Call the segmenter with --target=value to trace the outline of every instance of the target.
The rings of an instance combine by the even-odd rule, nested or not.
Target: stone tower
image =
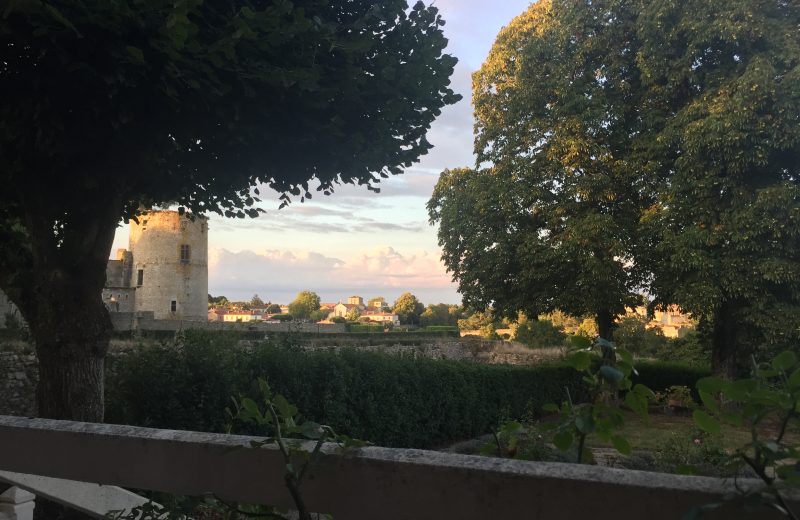
[[[135,311],[153,311],[155,319],[207,321],[208,267],[208,220],[200,216],[192,220],[186,215],[182,216],[176,211],[150,211],[138,217],[139,222],[130,221],[130,236],[129,247],[132,258],[130,286],[135,287]]]

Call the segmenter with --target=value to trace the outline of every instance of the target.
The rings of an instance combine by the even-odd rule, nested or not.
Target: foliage
[[[253,294],[255,295],[251,298],[250,303],[251,308],[264,308],[265,304],[261,298],[256,294]]]
[[[354,307],[347,312],[346,319],[348,321],[358,321],[361,316],[361,314],[358,308]]]
[[[671,473],[694,474],[719,477],[730,477],[736,475],[728,463],[729,458],[720,441],[719,435],[713,435],[699,429],[689,436],[674,433],[661,445],[654,450],[654,461],[658,469]]]
[[[793,352],[785,351],[774,358],[771,363],[755,364],[751,377],[732,381],[716,377],[705,378],[697,382],[697,389],[705,409],[694,411],[693,418],[698,427],[711,434],[719,434],[721,423],[748,428],[751,435],[750,442],[738,448],[730,457],[730,462],[738,467],[748,467],[763,482],[764,486],[745,497],[754,503],[767,505],[792,518],[798,518],[783,497],[783,486],[800,488],[800,466],[796,463],[800,455],[800,447],[788,440],[785,434],[800,427],[800,362]]]
[[[359,333],[378,333],[383,332],[384,328],[382,325],[365,323],[363,324],[352,324],[348,325],[348,332]]]
[[[480,330],[490,325],[497,329],[498,321],[491,310],[490,310],[473,312],[458,320],[457,322],[459,329],[463,331],[474,330]]]
[[[637,299],[647,273],[638,262],[632,262],[639,235],[638,226],[642,209],[652,203],[651,191],[640,181],[641,170],[632,158],[643,122],[635,102],[641,97],[635,49],[637,39],[634,12],[624,2],[536,2],[500,32],[486,61],[474,76],[473,103],[475,108],[477,169],[444,170],[427,205],[431,223],[438,223],[444,263],[457,281],[466,305],[481,308],[491,304],[499,315],[515,317],[520,311],[531,317],[558,309],[574,315],[590,314],[598,320],[599,335],[611,339],[614,318]]]
[[[282,311],[280,305],[272,303],[268,303],[266,307],[266,312],[270,314],[278,314]]]
[[[334,442],[343,447],[361,446],[365,443],[338,434],[329,426],[302,419],[298,414],[298,409],[279,394],[273,394],[266,380],[258,379],[261,404],[247,397],[233,399],[234,409],[225,409],[233,422],[229,431],[235,423],[253,424],[260,430],[266,429],[269,437],[262,441],[251,441],[251,448],[257,448],[270,444],[276,444],[284,459],[286,471],[284,479],[297,509],[299,520],[312,520],[312,516],[305,504],[301,489],[308,470],[317,462],[323,446],[326,442]],[[257,513],[262,516],[266,513],[273,517],[288,518],[287,513],[270,508],[265,512],[260,509],[255,511],[248,507],[245,513]],[[308,446],[302,441],[298,441],[297,437],[313,441],[313,446]],[[235,511],[240,512],[241,508],[237,506]]]
[[[295,317],[291,314],[276,314],[272,316],[271,316],[270,320],[272,320],[282,322],[286,322],[293,321]]]
[[[615,332],[615,344],[621,348],[639,357],[655,357],[660,358],[661,352],[669,348],[668,344],[669,342],[658,329],[647,329],[646,325],[649,320],[638,316],[626,316],[619,320]]]
[[[382,308],[386,307],[386,302],[385,298],[381,296],[377,296],[369,299],[367,305],[367,307],[372,308],[376,308],[374,303],[382,303],[381,308],[380,306],[381,310]]]
[[[171,345],[144,347],[110,358],[107,382],[107,415],[109,422],[172,429],[224,432],[226,420],[222,412],[230,395],[259,396],[259,389],[248,383],[258,377],[269,379],[272,388],[283,395],[301,409],[307,419],[329,425],[338,432],[386,446],[434,448],[456,440],[475,437],[493,429],[502,419],[538,415],[543,404],[559,397],[567,386],[573,396],[583,394],[581,379],[570,367],[550,366],[523,367],[455,362],[370,353],[351,350],[306,352],[286,346],[260,344],[246,350],[235,348],[238,336],[187,332],[185,346],[177,350]]]
[[[438,326],[433,325],[424,327],[424,332],[452,332],[457,334],[459,332],[458,327],[454,326]]]
[[[324,320],[328,317],[330,313],[328,311],[319,309],[321,310],[316,310],[311,312],[309,317],[312,321],[316,322]]]
[[[188,330],[170,344],[141,348],[134,352],[109,356],[107,360],[106,416],[109,423],[124,423],[135,417],[135,425],[149,427],[167,427],[184,430],[224,432],[227,420],[221,412],[228,404],[229,395],[236,395],[245,362],[237,345],[240,336],[234,334],[214,334]]]
[[[310,198],[315,190],[327,195],[340,183],[374,187],[381,178],[400,173],[433,147],[424,136],[443,107],[460,99],[448,85],[456,60],[443,52],[447,42],[437,8],[418,2],[410,8],[405,0],[342,2],[303,0],[267,2],[103,2],[83,0],[4,1],[0,27],[0,100],[0,183],[14,188],[0,190],[0,287],[19,308],[35,335],[41,372],[39,406],[45,417],[102,420],[101,358],[105,355],[112,326],[100,296],[114,232],[121,218],[134,217],[141,208],[175,204],[193,214],[215,213],[229,217],[257,216],[258,186],[274,189],[286,204],[291,197]],[[65,358],[82,367],[69,373]],[[82,381],[69,376],[76,373],[89,374]]]
[[[563,346],[567,336],[562,330],[556,327],[549,321],[544,319],[534,320],[527,319],[523,315],[519,320],[514,332],[512,340],[522,343],[531,348],[540,348],[559,347]]]
[[[300,292],[292,302],[288,305],[289,309],[289,313],[297,319],[310,319],[311,313],[320,309],[320,298],[316,293],[306,290]]]
[[[223,307],[228,305],[229,301],[227,297],[223,296],[219,296],[215,297],[208,293],[208,303],[212,306],[219,307]]]
[[[400,319],[401,323],[406,324],[419,324],[420,316],[425,308],[423,304],[412,294],[407,291],[399,296],[395,302],[392,310]]]
[[[609,442],[621,453],[629,455],[633,449],[625,437],[615,432],[624,425],[624,416],[616,402],[619,392],[624,392],[624,403],[643,419],[647,419],[648,401],[654,393],[642,384],[634,385],[630,378],[634,371],[632,355],[603,339],[599,339],[594,343],[580,336],[572,336],[573,345],[577,350],[567,359],[567,363],[584,376],[583,380],[588,389],[588,400],[581,401],[568,393],[567,398],[560,406],[551,402],[546,405],[543,410],[558,413],[559,422],[546,424],[554,431],[553,442],[557,448],[567,452],[577,442],[577,463],[592,462],[592,453],[586,446],[586,438],[594,433],[604,441]],[[599,362],[608,360],[608,350],[613,352],[615,365]]]
[[[347,319],[343,317],[339,316],[335,316],[329,319],[333,323],[341,324],[342,323],[346,323],[347,321]]]
[[[655,402],[665,409],[665,411],[670,412],[676,411],[676,409],[692,409],[696,408],[696,403],[692,395],[692,391],[688,386],[682,385],[673,385],[663,390],[655,393]]]
[[[540,320],[544,319],[549,321],[556,327],[568,334],[576,334],[581,333],[583,318],[578,318],[565,313],[559,310],[555,310],[555,311],[538,316]],[[596,326],[595,328],[594,334],[589,335],[589,337],[596,337]]]
[[[459,320],[463,314],[463,309],[459,305],[437,304],[429,304],[420,317],[420,325],[424,327],[435,326],[457,326]]]
[[[795,115],[800,109],[800,43],[794,33],[800,20],[800,4],[763,0],[737,0],[725,3],[697,1],[661,2],[654,0],[643,3],[639,31],[642,40],[638,53],[643,85],[647,90],[648,123],[655,133],[644,158],[661,166],[654,172],[660,193],[658,203],[644,215],[650,236],[649,258],[636,259],[649,264],[654,271],[653,290],[659,303],[675,303],[710,324],[715,372],[733,379],[739,367],[746,367],[752,349],[783,349],[796,345],[800,331],[800,187],[797,183],[800,131]]]
[[[638,360],[636,366],[636,373],[631,374],[631,378],[634,383],[640,383],[655,391],[663,392],[673,386],[681,386],[694,389],[699,380],[710,375],[710,370],[706,367],[677,362],[646,361]],[[692,396],[695,401],[699,400],[699,396],[694,390]]]

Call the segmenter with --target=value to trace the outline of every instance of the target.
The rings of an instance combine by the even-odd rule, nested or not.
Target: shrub
[[[345,323],[347,322],[346,318],[339,316],[335,316],[329,319],[332,323],[342,324],[340,323]]]
[[[457,326],[433,325],[424,327],[424,332],[454,332],[458,334],[459,330]]]
[[[684,386],[692,389],[692,396],[695,401],[699,401],[699,397],[695,389],[697,381],[712,374],[710,369],[681,363],[650,361],[638,361],[636,367],[638,374],[634,374],[631,378],[634,383],[641,383],[655,392],[663,392],[674,386]]]
[[[660,358],[669,341],[659,329],[646,329],[647,320],[636,316],[629,316],[621,319],[618,324],[614,332],[614,341],[617,346],[632,353],[636,356],[643,357],[655,357]]]
[[[501,420],[541,416],[544,403],[565,400],[567,387],[573,399],[580,400],[584,391],[580,375],[571,368],[558,365],[519,366],[475,364],[344,350],[338,353],[326,350],[305,351],[288,346],[292,339],[288,334],[275,338],[283,344],[262,343],[246,350],[237,347],[239,335],[188,330],[175,344],[148,347],[108,357],[106,415],[108,422],[163,428],[224,432],[226,423],[224,411],[232,396],[244,395],[254,397],[258,396],[257,377],[266,377],[272,388],[297,406],[306,419],[330,425],[339,433],[387,446],[429,448],[439,447],[456,440],[472,438],[492,430]],[[705,374],[701,371],[688,376],[676,366],[668,366],[665,374],[653,363],[640,369],[641,382],[655,389],[686,383]]]
[[[526,320],[520,322],[516,328],[513,339],[531,348],[541,348],[560,347],[564,345],[567,336],[561,329],[553,325],[550,321],[545,319],[539,320]]]
[[[221,338],[216,345],[208,340],[213,335],[187,334],[186,346],[154,346],[118,356],[110,363],[107,378],[106,418],[109,422],[164,428],[221,432],[225,430],[224,408],[229,404],[231,396],[242,394],[255,397],[258,391],[255,383],[258,377],[266,377],[273,389],[295,404],[308,419],[331,425],[338,432],[387,446],[432,448],[460,439],[475,437],[489,431],[503,418],[539,414],[544,403],[562,397],[567,386],[574,395],[580,395],[580,377],[570,368],[559,366],[521,367],[440,361],[345,350],[339,353],[328,351],[305,352],[263,343],[248,352],[238,349]]]
[[[361,324],[357,324],[353,323],[348,325],[348,331],[356,333],[365,333],[363,332],[372,333],[378,333],[383,332],[384,329],[382,325],[376,324],[369,324],[365,323]]]

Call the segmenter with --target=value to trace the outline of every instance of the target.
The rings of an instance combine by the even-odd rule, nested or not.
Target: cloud
[[[387,245],[358,253],[345,260],[314,252],[302,254],[279,250],[232,252],[222,248],[214,248],[209,251],[209,292],[214,295],[223,295],[233,299],[247,299],[258,293],[262,299],[283,303],[289,303],[298,292],[307,289],[317,292],[323,300],[335,302],[353,294],[359,294],[366,298],[381,295],[392,301],[403,292],[410,291],[426,303],[460,303],[460,298],[437,253],[422,251],[404,254]]]

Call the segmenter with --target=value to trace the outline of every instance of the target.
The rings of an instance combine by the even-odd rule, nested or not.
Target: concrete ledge
[[[734,482],[704,477],[690,477],[567,464],[518,461],[425,451],[369,447],[343,453],[334,445],[327,445],[324,456],[303,485],[306,502],[315,511],[332,513],[336,519],[399,519],[420,520],[508,518],[552,519],[584,518],[589,514],[595,519],[645,518],[649,520],[681,518],[692,506],[721,500],[724,494],[735,492]],[[291,507],[292,503],[283,481],[283,459],[274,447],[248,448],[251,437],[0,416],[0,470],[190,495],[215,494],[228,500]],[[708,518],[751,518],[731,505],[716,512]],[[756,486],[756,481],[738,481],[739,487]],[[766,510],[757,518],[773,518]]]
[[[94,518],[105,518],[108,513],[112,511],[128,512],[134,508],[148,502],[145,498],[129,491],[115,486],[102,485],[63,479],[5,471],[0,470],[0,482],[5,482],[60,504],[68,506],[72,509],[82,512]]]

